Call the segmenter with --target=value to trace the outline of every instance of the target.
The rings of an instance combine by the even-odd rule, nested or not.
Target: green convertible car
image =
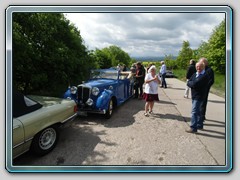
[[[13,122],[12,126],[13,130],[12,133],[13,137],[12,141],[13,151],[13,159],[24,153],[30,149],[34,154],[39,155],[44,155],[50,152],[55,146],[57,142],[58,138],[58,127],[67,121],[73,119],[76,115],[76,105],[75,101],[67,99],[63,99],[50,97],[38,96],[25,96],[17,91],[13,91]]]

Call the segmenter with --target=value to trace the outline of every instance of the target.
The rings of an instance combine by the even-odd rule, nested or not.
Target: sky
[[[119,47],[126,52],[132,57],[137,57],[154,56],[159,57],[167,55],[172,55],[177,56],[182,47],[183,41],[189,41],[191,49],[195,49],[198,48],[202,41],[207,41],[216,27],[225,17],[225,13],[66,13],[65,17],[71,21],[78,29],[86,47],[90,50],[100,49],[114,45]]]

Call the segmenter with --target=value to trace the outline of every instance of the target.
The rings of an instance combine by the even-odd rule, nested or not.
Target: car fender
[[[70,99],[71,97],[70,87],[68,87],[68,88],[64,94],[63,98],[66,99]]]
[[[76,94],[72,94],[70,88],[70,86],[64,94],[63,98],[66,99],[71,99],[75,101],[76,103],[77,101],[77,95]]]
[[[96,103],[96,107],[99,109],[106,109],[108,108],[108,104],[113,95],[113,92],[111,90],[107,90],[105,89],[97,99]]]

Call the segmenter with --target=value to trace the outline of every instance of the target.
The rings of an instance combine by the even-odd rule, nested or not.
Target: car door
[[[120,103],[122,103],[124,100],[124,93],[125,95],[124,91],[125,93],[124,80],[120,80],[119,78],[117,86],[117,100],[118,98]]]
[[[24,148],[24,130],[23,125],[19,120],[14,118],[13,121],[13,129],[12,133],[13,139],[12,143],[13,149],[13,157],[15,157],[23,153],[25,149]]]

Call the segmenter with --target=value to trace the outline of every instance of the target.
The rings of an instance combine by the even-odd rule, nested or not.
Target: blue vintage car
[[[73,99],[77,102],[77,109],[78,115],[87,115],[87,113],[95,113],[104,114],[105,118],[110,118],[112,114],[114,109],[121,104],[131,97],[132,97],[133,93],[133,77],[130,71],[126,71],[124,72],[116,70],[111,68],[112,69],[99,69],[91,71],[90,79],[88,81],[84,82],[76,87],[74,86],[68,88],[64,95],[64,98]]]

